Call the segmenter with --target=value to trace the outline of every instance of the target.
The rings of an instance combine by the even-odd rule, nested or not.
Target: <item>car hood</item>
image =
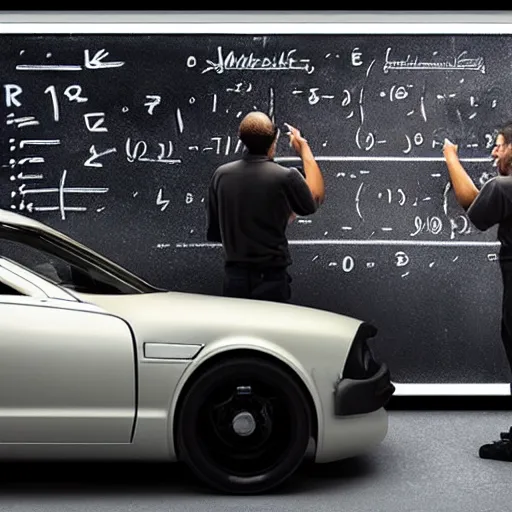
[[[133,295],[80,295],[81,300],[93,303],[110,313],[121,317],[130,324],[139,341],[195,343],[206,343],[221,336],[231,335],[256,336],[276,340],[293,335],[299,338],[329,338],[352,337],[360,326],[361,320],[335,313],[303,306],[245,299],[237,299],[199,294],[168,291]]]

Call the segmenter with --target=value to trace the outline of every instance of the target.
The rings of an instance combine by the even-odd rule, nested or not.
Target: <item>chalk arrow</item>
[[[110,54],[103,49],[95,53],[91,60],[89,50],[84,50],[85,56],[85,67],[89,69],[107,68],[120,67],[124,65],[124,62],[120,61],[116,62],[113,61],[109,62],[103,62],[103,59],[107,57]]]

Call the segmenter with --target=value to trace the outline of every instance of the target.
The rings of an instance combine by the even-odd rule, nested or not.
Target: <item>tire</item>
[[[264,359],[244,357],[225,360],[208,369],[197,378],[186,392],[180,408],[177,424],[177,443],[178,457],[204,482],[213,489],[229,494],[254,494],[266,492],[285,482],[297,469],[304,458],[311,434],[311,411],[304,393],[296,380],[278,365]]]

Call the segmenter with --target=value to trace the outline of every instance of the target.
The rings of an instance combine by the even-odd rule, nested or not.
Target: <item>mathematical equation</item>
[[[5,112],[4,167],[7,171],[11,209],[31,212],[56,211],[65,220],[67,212],[88,212],[87,197],[105,197],[104,204],[94,207],[96,213],[110,209],[109,192],[120,198],[119,187],[133,174],[140,175],[140,188],[125,191],[125,197],[144,194],[156,210],[169,213],[172,205],[196,205],[204,209],[204,195],[210,174],[219,163],[241,156],[243,147],[237,136],[238,122],[250,110],[264,110],[278,122],[307,122],[305,132],[319,162],[336,162],[328,166],[327,184],[335,189],[334,181],[345,176],[345,162],[356,158],[371,163],[387,161],[408,173],[408,164],[393,163],[393,157],[410,157],[420,162],[441,161],[441,149],[444,137],[460,141],[459,146],[475,161],[486,163],[495,138],[494,115],[506,103],[506,90],[493,82],[492,65],[466,42],[428,51],[419,47],[417,54],[397,43],[380,47],[361,41],[325,51],[279,41],[271,36],[246,37],[243,45],[251,51],[231,49],[224,36],[219,38],[220,43],[183,51],[173,62],[172,88],[167,77],[162,80],[160,68],[148,66],[138,75],[139,55],[126,56],[117,44],[92,49],[70,40],[75,49],[72,62],[68,53],[35,51],[36,46],[18,47],[12,73],[2,86],[2,105]],[[406,190],[400,178],[384,187],[361,181],[350,197],[357,216],[353,224],[342,224],[342,232],[353,231],[356,221],[367,222],[373,210],[391,204],[410,209],[430,200],[420,190]],[[409,236],[449,234],[450,239],[472,233],[464,214],[449,216],[431,212],[411,215]],[[281,135],[279,148],[282,155],[290,155],[286,137]],[[162,171],[150,186],[143,173]],[[278,159],[285,165],[298,163],[291,156]],[[295,225],[305,226],[313,221],[299,218]],[[330,223],[319,214],[317,225]],[[169,179],[179,185],[170,193]],[[392,226],[381,226],[379,231],[394,231]],[[78,183],[86,172],[88,185]],[[111,84],[120,83],[121,96]],[[451,191],[442,189],[444,201]],[[441,189],[437,187],[434,192],[439,199]],[[345,200],[344,192],[334,193]],[[187,190],[188,180],[195,184]]]
[[[393,250],[388,247],[384,249],[384,241],[379,244],[375,244],[374,248],[382,246],[378,257],[369,257],[365,255],[361,255],[361,251],[347,247],[340,248],[335,251],[325,249],[325,244],[319,244],[323,249],[307,251],[313,254],[304,263],[314,264],[333,271],[345,274],[351,274],[363,272],[374,272],[383,269],[387,272],[394,269],[401,278],[406,278],[418,270],[423,271],[427,268],[435,271],[439,268],[445,268],[457,264],[461,258],[461,254],[457,254],[457,247],[451,247],[446,251],[436,251],[435,255],[426,256],[424,251],[418,251],[416,246],[410,251],[406,249]],[[164,250],[172,248],[191,251],[215,246],[221,248],[220,244],[210,243],[194,243],[180,242],[176,244],[161,242],[155,245],[156,250]],[[480,260],[490,265],[499,262],[497,243],[488,243],[489,248],[484,248]],[[296,246],[310,245],[298,240],[291,240],[289,245]],[[304,258],[304,252],[299,252],[296,257]],[[345,245],[350,246],[350,241]]]

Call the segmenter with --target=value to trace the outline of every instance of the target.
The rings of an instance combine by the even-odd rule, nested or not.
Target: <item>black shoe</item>
[[[509,440],[509,442],[512,438],[512,427],[506,432],[501,432],[500,435],[500,439],[503,440]]]
[[[480,458],[486,459],[490,459],[504,461],[512,461],[512,442],[509,440],[502,440],[498,441],[491,443],[480,446],[479,453]]]

